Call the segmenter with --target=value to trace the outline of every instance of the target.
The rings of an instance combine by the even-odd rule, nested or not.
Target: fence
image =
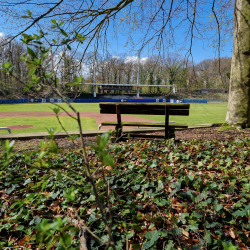
[[[109,102],[131,102],[142,103],[140,102],[147,103],[155,102],[180,103],[207,103],[207,100],[185,100],[165,99],[73,99],[68,99],[66,100],[70,102],[81,103],[90,103]],[[4,99],[0,100],[0,104],[9,104],[28,103],[61,103],[64,101],[61,99],[48,98],[44,99],[32,99],[25,98],[21,99]]]
[[[207,102],[212,103],[224,102],[228,102],[228,98],[222,98],[218,99],[214,98],[209,98],[211,99],[207,99]]]

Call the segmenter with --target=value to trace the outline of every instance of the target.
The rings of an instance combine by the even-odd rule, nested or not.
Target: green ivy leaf
[[[190,248],[193,250],[200,250],[202,248],[203,244],[201,243],[196,244],[198,245],[194,245]]]
[[[143,246],[143,249],[147,249],[151,248],[154,244],[156,242],[149,240],[151,241],[147,241]]]
[[[42,221],[43,220],[39,217],[37,216],[33,218],[34,219],[30,221],[29,225],[36,225]]]
[[[175,227],[170,231],[175,235],[181,235],[182,233],[182,228]]]
[[[160,236],[159,235],[157,230],[153,230],[155,231],[148,232],[145,234],[145,238],[155,241],[159,239]]]
[[[59,150],[57,144],[54,140],[51,140],[49,144],[49,150],[50,148],[49,152],[54,153],[58,153]]]
[[[75,195],[76,191],[74,187],[72,187],[64,191],[64,194],[63,192],[64,197],[65,197],[71,201],[73,201],[75,199]]]
[[[160,237],[157,230],[153,230],[155,231],[148,232],[145,234],[145,238],[149,239],[150,240],[143,245],[143,249],[148,249],[152,247],[157,241]]]
[[[139,244],[134,244],[132,248],[134,249],[132,250],[140,250],[141,249],[141,245]]]
[[[129,239],[133,237],[134,235],[134,231],[130,231],[130,233],[129,231],[126,237]]]
[[[61,172],[59,171],[57,171],[57,179],[60,180],[63,178]]]
[[[25,228],[24,227],[23,225],[19,225],[16,227],[16,231],[21,231]]]
[[[165,246],[165,250],[174,250],[175,248],[174,249],[174,244],[172,240],[168,240],[168,243],[166,247]]]
[[[231,241],[229,244],[230,245],[226,245],[228,244],[223,242],[222,244],[223,248],[223,250],[237,250],[238,248],[238,246],[234,246]]]
[[[211,244],[212,243],[211,234],[208,230],[205,230],[205,234],[203,240],[204,238],[204,240],[207,244]]]
[[[190,231],[189,230],[193,231],[197,231],[198,230],[198,226],[196,225],[189,225],[186,229],[186,231]]]
[[[234,212],[233,215],[235,217],[244,217],[246,214],[246,210],[241,210],[243,211],[240,210],[238,210]]]
[[[213,207],[216,212],[221,211],[219,210],[223,209],[223,204],[218,204],[220,205],[214,205]]]
[[[70,246],[71,244],[71,236],[69,234],[63,233],[61,234],[60,235],[60,240],[59,240],[62,245],[66,247]]]
[[[160,180],[159,179],[158,184],[157,190],[162,190],[164,187],[164,185],[162,181]]]

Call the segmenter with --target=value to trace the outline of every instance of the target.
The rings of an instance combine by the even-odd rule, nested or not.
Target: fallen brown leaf
[[[235,239],[235,234],[233,230],[231,228],[229,231],[229,235],[234,239]]]
[[[189,232],[188,232],[183,229],[182,230],[182,234],[186,237],[188,238],[189,236]]]

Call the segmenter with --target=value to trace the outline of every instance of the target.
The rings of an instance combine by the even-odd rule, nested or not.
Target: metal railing
[[[8,133],[11,134],[11,129],[7,127],[0,127],[0,130],[8,130]]]

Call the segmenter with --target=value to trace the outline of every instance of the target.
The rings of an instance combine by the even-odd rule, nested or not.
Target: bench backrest
[[[188,116],[189,114],[190,104],[172,103],[159,103],[155,104],[143,103],[101,103],[99,104],[100,108],[100,113],[107,114],[117,114],[117,105],[119,105],[120,113],[121,114],[137,114],[141,115],[145,114],[150,115],[165,115],[165,106],[167,105],[169,108],[169,115],[171,115]]]

